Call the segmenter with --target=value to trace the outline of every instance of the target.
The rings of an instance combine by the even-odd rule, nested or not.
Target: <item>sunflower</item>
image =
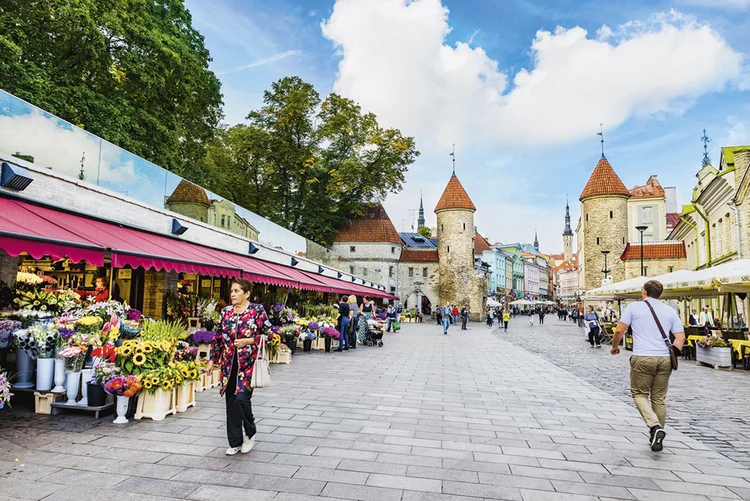
[[[132,348],[128,346],[122,346],[120,349],[120,354],[124,357],[130,357],[132,354]]]
[[[142,354],[146,352],[142,346],[138,346],[134,348],[134,354]]]
[[[146,379],[143,384],[144,388],[148,389],[152,388],[152,384],[150,380]]]
[[[197,369],[192,369],[190,372],[190,379],[197,380],[199,376],[198,377],[198,373]]]
[[[144,343],[143,347],[143,351],[146,353],[151,353],[153,350],[153,346],[151,342],[146,342],[148,343]]]
[[[133,356],[133,361],[134,365],[139,366],[143,365],[146,361],[146,355],[143,353],[136,353],[134,357]]]
[[[158,377],[154,376],[155,377],[151,377],[150,381],[153,386],[158,386],[160,381],[160,380]],[[148,382],[148,377],[147,380]]]

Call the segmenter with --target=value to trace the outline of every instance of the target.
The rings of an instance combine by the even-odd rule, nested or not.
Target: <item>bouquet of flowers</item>
[[[43,323],[37,323],[31,326],[28,330],[29,335],[34,339],[36,346],[36,358],[55,358],[56,348],[58,337],[58,332],[55,324],[48,322]]]
[[[136,396],[143,386],[137,377],[132,375],[128,376],[119,375],[112,378],[104,384],[104,390],[108,393],[117,396],[121,396],[132,397]]]
[[[723,347],[728,347],[727,343],[721,338],[713,337],[704,340],[700,340],[696,342],[697,346],[702,348]]]
[[[85,316],[78,319],[75,324],[77,328],[77,330],[83,333],[93,333],[98,332],[103,325],[104,321],[101,317],[97,316]]]
[[[320,332],[323,336],[329,338],[338,340],[340,336],[340,332],[339,331],[332,327],[323,327]]]
[[[11,385],[7,373],[2,371],[2,368],[0,368],[0,409],[3,409],[7,405],[10,409],[10,399],[13,395],[10,391],[12,386]]]
[[[74,291],[70,289],[57,289],[53,291],[57,296],[57,304],[58,306],[57,311],[61,313],[73,310],[79,307],[81,303],[81,297]]]
[[[30,334],[29,329],[21,329],[13,332],[13,336],[15,337],[15,341],[16,347],[26,352],[30,358],[36,360],[38,353],[38,347],[35,338]]]
[[[95,358],[106,360],[108,360],[109,363],[114,364],[116,357],[117,352],[115,347],[112,343],[107,343],[99,347],[93,349],[91,355]]]
[[[95,384],[99,384],[103,385],[110,381],[112,378],[120,376],[121,374],[120,370],[113,363],[107,362],[100,362],[102,363],[95,364],[93,368],[91,379],[88,383]]]
[[[172,362],[167,365],[150,370],[141,374],[141,379],[143,386],[150,394],[160,388],[168,391],[182,384],[185,379],[185,376],[182,370],[182,363]],[[194,365],[197,371],[197,365]]]
[[[294,325],[287,325],[279,328],[279,334],[286,340],[291,341],[299,336],[300,328]]]
[[[185,361],[183,362],[195,361],[198,354],[198,347],[192,346],[184,341],[178,341],[177,346],[174,358],[175,361]]]
[[[131,339],[137,336],[141,331],[141,322],[142,316],[139,310],[126,307],[126,318],[121,321],[120,329],[127,339]]]
[[[36,312],[36,316],[41,318],[45,317],[54,316],[58,309],[58,303],[57,296],[54,292],[43,289],[34,289],[26,291],[18,291],[17,297],[13,301],[22,310]]]
[[[69,372],[77,372],[82,369],[85,358],[85,352],[78,346],[67,346],[61,350],[58,355],[65,361],[65,369]]]
[[[314,321],[312,321],[307,324],[307,328],[310,333],[316,333],[320,327],[318,322]]]
[[[0,319],[0,349],[9,347],[12,341],[11,336],[12,332],[16,330],[21,329],[21,322],[14,320],[8,320]]]
[[[212,331],[197,331],[192,334],[192,342],[195,344],[212,344],[216,336],[216,333]]]
[[[79,317],[94,316],[100,317],[103,323],[109,321],[113,313],[120,318],[125,315],[125,308],[122,303],[112,300],[104,302],[93,303],[84,308],[75,312]]]

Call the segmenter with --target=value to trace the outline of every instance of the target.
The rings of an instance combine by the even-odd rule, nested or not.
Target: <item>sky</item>
[[[374,112],[382,126],[397,128],[414,138],[421,155],[409,170],[403,190],[386,198],[384,205],[398,231],[410,231],[422,193],[429,226],[435,224],[434,208],[452,172],[450,152],[456,144],[456,173],[477,207],[474,223],[491,242],[532,242],[537,229],[542,252],[561,253],[566,197],[570,200],[574,227],[579,215],[579,195],[601,155],[600,124],[607,158],[628,188],[643,183],[655,173],[663,186],[676,186],[679,204],[688,203],[703,156],[703,128],[707,130],[711,160],[718,165],[721,146],[750,144],[750,67],[747,60],[750,47],[750,0],[658,0],[603,2],[599,0],[240,0],[186,0],[196,29],[202,33],[213,58],[211,68],[221,80],[226,124],[242,123],[248,112],[261,106],[263,91],[281,77],[295,75],[313,84],[322,97],[333,91],[361,103],[363,110]]]

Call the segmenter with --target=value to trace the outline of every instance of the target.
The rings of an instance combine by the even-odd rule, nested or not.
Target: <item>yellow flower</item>
[[[122,346],[119,351],[120,351],[120,354],[124,357],[130,357],[132,354],[132,348],[128,346]]]
[[[136,353],[134,357],[133,356],[133,361],[134,365],[139,366],[143,365],[146,361],[146,355],[143,353]]]
[[[150,381],[152,385],[158,385],[160,381],[159,378],[154,376],[155,377],[152,377]]]
[[[143,387],[147,389],[148,389],[152,388],[152,384],[150,380],[147,380],[143,382]]]
[[[148,342],[145,342],[143,346],[143,351],[146,353],[150,353],[153,351],[153,347],[152,343]]]
[[[134,353],[137,354],[144,354],[145,352],[142,346],[138,346],[134,348]]]

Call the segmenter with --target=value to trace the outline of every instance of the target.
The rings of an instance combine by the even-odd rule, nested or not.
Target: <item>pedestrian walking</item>
[[[253,284],[245,278],[236,278],[231,282],[230,295],[232,305],[223,309],[221,313],[221,331],[212,344],[210,358],[205,371],[210,374],[217,363],[221,370],[221,379],[220,394],[226,397],[226,426],[229,448],[224,452],[228,455],[234,455],[239,452],[248,453],[253,448],[257,431],[253,414],[251,402],[253,390],[250,385],[261,336],[270,331],[271,325],[262,305],[249,302]]]
[[[511,315],[508,311],[504,311],[502,319],[503,319],[504,332],[505,330],[507,333],[508,325]]]
[[[584,320],[588,329],[588,335],[591,348],[601,348],[601,343],[600,324],[598,314],[594,311],[594,307],[590,305],[589,310],[585,315]]]
[[[349,340],[348,331],[350,319],[350,308],[348,302],[348,296],[341,296],[341,299],[338,305],[339,312],[337,318],[340,335],[339,340],[339,347],[334,351],[339,352],[346,350],[349,350]]]
[[[359,323],[359,308],[356,296],[354,295],[350,295],[347,302],[350,309],[350,324],[346,334],[349,338],[349,349],[356,349],[357,343],[357,338]]]
[[[446,304],[444,308],[442,309],[443,325],[444,334],[447,335],[450,324],[451,314],[452,310],[449,304]]]
[[[442,325],[443,318],[443,308],[438,305],[438,306],[435,311],[437,323],[438,325]]]
[[[468,313],[468,309],[467,305],[463,305],[460,314],[462,321],[462,330],[467,330]]]
[[[360,308],[360,317],[358,323],[359,328],[357,337],[360,343],[364,343],[366,336],[367,325],[369,320],[374,317],[375,313],[375,307],[374,302],[370,301],[368,296],[363,297],[363,302]]]
[[[453,318],[453,322],[454,324],[458,324],[459,316],[459,310],[457,306],[455,305],[453,305],[451,313],[452,313]]]
[[[545,312],[544,308],[540,308],[538,313],[539,317],[539,324],[542,325],[544,324],[544,318],[546,313]]]
[[[386,329],[389,333],[390,332],[394,322],[396,321],[396,310],[392,305],[388,307],[386,315],[386,323],[387,321]]]
[[[633,355],[630,359],[631,373],[631,392],[636,405],[650,431],[649,443],[652,451],[661,451],[666,433],[664,429],[666,418],[666,399],[669,381],[673,368],[674,347],[678,352],[682,349],[685,339],[684,328],[677,314],[672,308],[658,300],[663,292],[663,287],[660,282],[652,280],[645,283],[641,292],[642,300],[628,306],[622,316],[613,338],[611,352],[614,356],[620,352],[619,344],[626,330],[631,327],[633,335]],[[670,342],[669,334],[674,335],[674,341]]]

